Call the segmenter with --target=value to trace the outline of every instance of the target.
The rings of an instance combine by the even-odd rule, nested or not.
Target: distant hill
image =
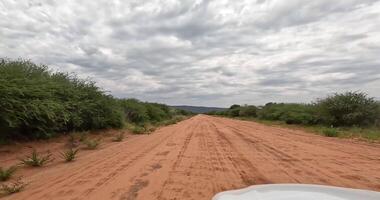
[[[222,111],[226,109],[227,108],[213,107],[209,107],[195,106],[191,106],[181,105],[179,106],[171,106],[171,107],[184,110],[189,111],[195,113],[206,113],[212,111]]]

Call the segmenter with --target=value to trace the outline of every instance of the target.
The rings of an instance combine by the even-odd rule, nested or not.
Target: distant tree
[[[258,110],[256,106],[251,105],[247,106],[249,105],[241,107],[240,106],[239,115],[239,116],[246,117],[255,117],[257,116],[257,112]]]
[[[324,99],[319,100],[317,103],[319,114],[322,120],[326,123],[337,126],[367,125],[375,123],[376,119],[380,116],[379,110],[379,106],[376,101],[372,98],[368,97],[366,93],[360,92],[347,92],[342,94],[335,93],[335,94]]]
[[[240,108],[241,106],[237,104],[232,104],[234,105],[231,105],[229,109],[233,110],[232,109]]]

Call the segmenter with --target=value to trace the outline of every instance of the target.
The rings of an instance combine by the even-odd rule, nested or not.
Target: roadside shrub
[[[162,104],[154,103],[141,102],[135,99],[125,99],[120,101],[120,103],[124,112],[126,120],[131,123],[133,123],[139,126],[143,126],[144,124],[151,123],[155,124],[172,118],[180,113],[184,113],[189,114],[185,111],[181,111],[176,109],[170,108],[166,105]]]
[[[25,188],[27,184],[20,179],[22,178],[20,178],[15,181],[11,183],[7,184],[2,184],[0,187],[0,193],[3,195],[8,195],[19,192]]]
[[[326,128],[323,130],[323,134],[328,137],[338,137],[338,131],[334,128]]]
[[[4,168],[0,167],[0,181],[6,181],[10,179],[11,177],[15,172],[17,168],[16,166],[12,166],[8,168]]]
[[[84,141],[85,146],[86,144],[86,149],[93,150],[97,148],[98,148],[98,147],[100,144],[100,139],[96,139],[92,140],[88,139]]]
[[[229,109],[231,110],[236,109],[241,107],[241,106],[237,104],[232,104],[234,105],[231,105]]]
[[[147,103],[146,106],[147,110],[147,114],[148,114],[150,120],[155,123],[165,120],[170,118],[169,114],[169,110],[159,104],[149,103]]]
[[[7,133],[1,138],[50,138],[57,132],[64,132],[74,130],[85,130],[107,128],[120,128],[123,124],[123,115],[117,100],[101,91],[92,81],[78,79],[74,74],[60,73],[53,73],[49,71],[47,66],[41,65],[37,65],[29,61],[20,60],[12,61],[1,59],[0,63],[0,131],[2,134]]]
[[[329,125],[340,126],[364,126],[374,124],[380,115],[379,110],[379,106],[377,102],[372,98],[368,97],[367,94],[360,92],[348,92],[340,94],[337,93],[324,99],[319,100],[316,105],[318,106],[319,116],[324,123]]]
[[[144,127],[136,126],[132,129],[132,132],[135,134],[142,134],[146,132],[146,131]]]
[[[307,125],[314,124],[318,123],[318,120],[315,114],[315,108],[313,105],[305,104],[297,104],[293,103],[289,104],[282,103],[278,104],[274,103],[268,103],[259,111],[258,115],[260,119],[269,120],[277,120],[284,121],[288,124],[302,124]]]
[[[190,115],[186,111],[175,109],[163,104],[155,103],[141,102],[135,99],[117,99],[107,94],[103,91],[92,81],[88,79],[80,79],[74,74],[50,71],[48,67],[44,65],[39,65],[27,60],[16,60],[0,59],[0,144],[13,140],[23,140],[45,138],[49,138],[69,132],[79,132],[99,129],[118,128],[124,127],[126,123],[142,126],[145,124],[157,125],[178,115]],[[77,142],[73,140],[68,142],[68,147],[75,147]],[[85,136],[81,136],[80,141],[85,141]]]
[[[124,134],[125,133],[121,132],[120,133],[116,135],[112,141],[115,142],[121,142],[124,138]]]
[[[141,102],[135,99],[128,99],[124,100],[121,100],[121,104],[123,108],[124,112],[126,116],[126,120],[133,123],[140,124],[141,124],[149,120],[149,116],[148,116],[146,107],[145,107],[144,103]]]
[[[239,117],[240,109],[241,108],[233,108],[235,109],[230,109],[227,111],[227,115],[231,117]]]
[[[239,116],[242,117],[257,117],[257,112],[258,110],[256,106],[251,105],[247,105],[247,106],[240,107],[239,112]]]
[[[26,156],[25,158],[20,159],[21,163],[28,166],[36,167],[40,167],[48,163],[53,161],[52,157],[51,159],[52,154],[50,152],[46,152],[48,153],[44,155],[41,155],[34,149],[31,154],[30,156]]]
[[[78,149],[73,149],[71,148],[63,152],[61,152],[61,156],[66,162],[70,162],[75,160],[77,152],[78,152]]]

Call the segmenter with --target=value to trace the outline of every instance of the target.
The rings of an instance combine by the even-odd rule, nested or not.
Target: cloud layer
[[[214,106],[227,106],[233,103],[261,104],[269,101],[306,102],[331,93],[349,90],[361,90],[380,98],[380,0],[318,0],[314,1],[300,0],[254,0],[236,1],[232,0],[204,1],[185,0],[179,1],[170,0],[140,1],[103,0],[91,1],[62,1],[2,0],[0,4],[0,56],[11,58],[25,58],[52,66],[57,70],[75,72],[82,77],[91,77],[105,90],[118,97],[133,97],[148,101],[156,101],[175,105],[182,104]]]

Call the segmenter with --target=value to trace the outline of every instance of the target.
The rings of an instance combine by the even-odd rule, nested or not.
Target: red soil
[[[268,126],[251,122],[199,115],[171,126],[162,128],[149,135],[132,135],[120,143],[111,143],[103,144],[99,150],[80,150],[78,159],[72,163],[64,163],[57,157],[56,161],[44,167],[31,169],[24,167],[19,170],[15,176],[23,176],[30,184],[21,192],[3,198],[37,200],[45,199],[64,200],[95,199],[142,200],[209,200],[217,192],[245,187],[250,185],[272,183],[301,183],[331,185],[380,191],[380,145],[350,140],[324,137],[296,130]],[[17,159],[31,149],[20,148],[7,153],[1,148],[0,157],[1,166],[17,163]],[[40,149],[49,149],[56,152],[64,147],[64,141],[33,144]]]

